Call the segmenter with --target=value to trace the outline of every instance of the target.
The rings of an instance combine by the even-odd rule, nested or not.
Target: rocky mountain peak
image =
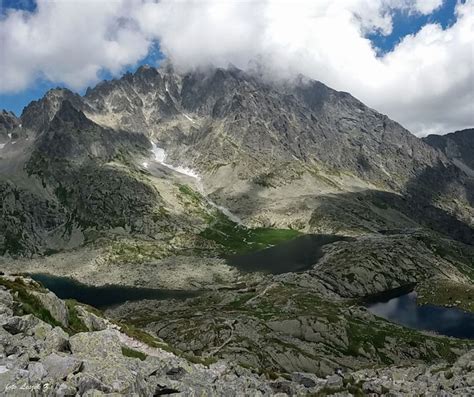
[[[93,124],[93,122],[87,118],[83,112],[75,108],[69,99],[65,99],[60,103],[60,107],[54,116],[50,124],[50,129],[57,129],[66,127],[70,127],[78,129],[85,129],[90,128]]]
[[[29,105],[24,108],[21,117],[22,127],[36,131],[40,131],[46,128],[57,112],[60,108],[63,101],[68,100],[77,109],[86,109],[87,106],[82,99],[81,96],[65,88],[56,88],[48,91],[43,98],[36,101],[32,101]]]
[[[145,65],[119,79],[103,82],[87,91],[80,104],[76,103],[76,97],[69,99],[75,108],[83,110],[86,116],[99,124],[116,129],[121,129],[159,139],[165,145],[168,152],[177,162],[186,163],[196,168],[213,168],[213,162],[239,161],[243,151],[250,157],[258,157],[260,163],[279,162],[295,158],[304,163],[320,163],[330,168],[355,172],[359,177],[398,189],[424,167],[448,161],[444,155],[413,135],[396,122],[368,107],[348,93],[336,91],[319,82],[300,76],[291,82],[269,81],[257,73],[245,72],[234,67],[199,70],[181,74],[168,63],[157,68]],[[225,143],[215,145],[225,138]],[[212,152],[213,161],[207,157]],[[261,169],[251,166],[247,169]],[[48,107],[57,110],[58,106]]]

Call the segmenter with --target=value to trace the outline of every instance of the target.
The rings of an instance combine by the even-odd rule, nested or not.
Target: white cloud
[[[443,0],[416,0],[415,3],[415,9],[423,14],[429,14],[438,8],[442,5]]]
[[[146,54],[151,42],[159,41],[162,51],[180,68],[186,70],[209,65],[226,66],[230,63],[245,69],[257,59],[275,75],[284,76],[302,73],[340,90],[348,91],[369,105],[400,121],[415,133],[442,132],[474,125],[474,26],[473,0],[457,4],[457,23],[444,30],[437,24],[426,25],[418,34],[405,37],[392,52],[379,57],[366,35],[369,31],[389,34],[392,30],[392,15],[394,10],[402,10],[408,13],[430,14],[442,4],[442,0],[271,0],[246,1],[200,0],[163,0],[156,2],[151,0],[63,1],[40,0],[37,14],[31,15],[15,12],[0,22],[1,60],[2,75],[0,91],[23,89],[40,75],[54,81],[61,81],[78,88],[97,80],[97,73],[102,67],[118,74],[126,65],[135,63]]]
[[[81,88],[90,83],[97,81],[97,73],[103,68],[118,74],[126,65],[134,63],[148,52],[149,40],[128,17],[133,2],[117,0],[103,1],[58,1],[38,0],[38,8],[36,14],[12,10],[6,18],[0,22],[0,69],[2,76],[0,80],[0,91],[15,91],[27,88],[35,79],[42,77],[55,82],[63,82],[74,88]]]

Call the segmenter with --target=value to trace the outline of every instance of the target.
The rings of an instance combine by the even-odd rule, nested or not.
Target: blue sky
[[[444,29],[450,26],[456,21],[455,12],[456,0],[444,0],[442,6],[429,15],[414,14],[407,11],[396,10],[393,14],[393,28],[392,33],[386,36],[379,34],[373,34],[368,36],[376,48],[377,48],[380,55],[392,50],[400,41],[404,36],[412,34],[416,34],[422,27],[428,23],[439,23]]]

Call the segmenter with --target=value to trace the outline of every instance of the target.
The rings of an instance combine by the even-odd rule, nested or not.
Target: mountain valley
[[[221,395],[271,395],[280,392],[289,395],[368,395],[411,395],[421,381],[410,374],[417,372],[426,376],[426,393],[434,392],[431,386],[448,388],[454,395],[474,393],[472,363],[473,339],[460,339],[405,327],[372,314],[367,308],[365,300],[403,289],[417,292],[418,303],[444,306],[474,314],[474,198],[473,129],[421,139],[347,93],[337,91],[301,75],[293,81],[273,81],[232,67],[180,74],[168,63],[158,69],[146,65],[118,79],[102,82],[81,96],[63,88],[50,90],[44,97],[27,105],[20,118],[5,110],[0,115],[0,266],[2,341],[4,352],[14,336],[26,343],[40,337],[17,324],[39,317],[41,326],[68,333],[70,351],[44,351],[38,361],[53,353],[82,359],[88,372],[97,364],[85,338],[110,338],[126,376],[134,369],[144,376],[141,386],[132,382],[114,385],[108,368],[103,368],[102,386],[87,388],[120,393],[157,393],[155,382],[189,395],[193,389]],[[28,277],[39,273],[72,279],[92,287],[119,286],[193,292],[187,299],[127,300],[100,310],[84,307],[81,322],[103,325],[74,328],[53,316],[57,306],[72,305],[67,296],[31,298],[49,292]],[[312,249],[304,250],[303,267],[271,267],[286,256],[276,248],[310,237]],[[18,350],[0,357],[0,365],[12,370],[0,373],[0,386],[4,375],[22,368],[24,379],[33,379],[33,366]],[[77,367],[74,375],[47,381],[57,389],[86,390]],[[143,360],[122,358],[124,331],[139,344]],[[167,360],[189,373],[171,381],[158,377]],[[396,390],[396,378],[403,370],[407,389]],[[237,266],[236,257],[257,265]],[[377,374],[384,374],[390,382],[377,381]],[[224,372],[234,383],[227,387]]]

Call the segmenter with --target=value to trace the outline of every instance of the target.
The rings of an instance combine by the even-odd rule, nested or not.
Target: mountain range
[[[370,366],[404,365],[454,359],[473,346],[470,342],[425,335],[388,323],[368,313],[360,304],[366,297],[413,285],[425,303],[455,305],[468,311],[474,311],[474,129],[418,138],[395,121],[360,102],[348,93],[334,90],[319,82],[300,76],[290,81],[276,81],[234,68],[178,73],[169,63],[159,68],[144,66],[120,78],[100,83],[81,96],[65,88],[50,89],[42,98],[27,105],[19,118],[4,109],[0,114],[0,266],[8,273],[45,273],[70,277],[90,285],[118,284],[128,286],[199,291],[201,295],[182,302],[130,302],[107,311],[106,315],[150,333],[191,356],[224,358],[261,372],[283,373],[310,372],[324,377],[341,367],[356,370]],[[228,256],[247,254],[308,234],[317,236],[321,244],[311,266],[297,272],[247,272],[228,264]]]
[[[106,81],[91,89],[82,97],[65,89],[50,90],[43,98],[28,105],[19,119],[5,111],[1,114],[2,137],[6,143],[2,153],[5,180],[13,181],[16,175],[26,173],[27,185],[42,183],[44,192],[25,190],[24,194],[39,194],[38,200],[51,200],[55,211],[74,214],[63,237],[75,230],[81,216],[80,203],[61,202],[60,192],[75,197],[77,186],[68,186],[74,178],[84,179],[89,169],[100,165],[100,172],[126,174],[116,169],[108,171],[107,164],[121,155],[132,163],[139,157],[148,157],[152,142],[165,149],[167,162],[190,168],[198,173],[205,193],[230,209],[252,226],[289,227],[305,231],[357,233],[385,228],[413,227],[415,222],[472,243],[472,163],[470,146],[461,143],[472,139],[472,131],[454,133],[452,139],[431,136],[422,140],[415,137],[397,123],[369,108],[349,94],[335,91],[318,82],[300,78],[295,82],[273,83],[236,69],[209,71],[205,73],[176,74],[169,65],[161,70],[145,66],[117,80]],[[344,208],[346,201],[361,202],[356,196],[365,196],[362,210],[372,212],[373,201],[386,201],[401,214],[395,217],[373,213],[368,221],[355,218]],[[54,242],[47,243],[49,231],[25,219],[21,228],[39,243],[25,248],[26,254],[54,248]],[[112,213],[110,220],[96,226],[106,228],[122,222]],[[125,199],[116,204],[128,215],[126,208],[131,204]],[[150,197],[145,207],[157,202],[157,197]],[[13,155],[16,173],[9,172]],[[66,221],[51,221],[58,227]],[[137,216],[147,217],[144,211]],[[8,134],[15,134],[9,141]]]

